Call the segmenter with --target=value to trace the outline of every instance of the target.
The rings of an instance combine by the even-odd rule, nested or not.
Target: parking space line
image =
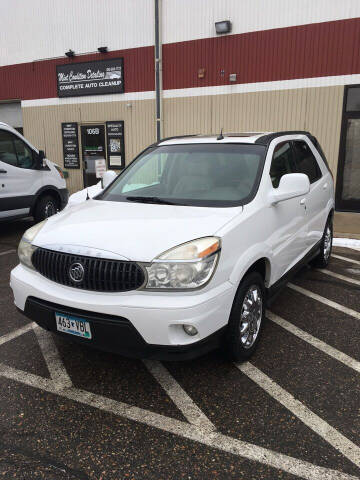
[[[287,287],[300,293],[308,297],[318,301],[337,310],[342,312],[355,318],[360,321],[360,313],[354,310],[339,304],[338,303],[328,299],[301,287],[288,282]]]
[[[215,426],[213,424],[196,404],[164,366],[159,361],[146,360],[142,360],[149,371],[155,378],[168,395],[190,423],[200,428],[205,431],[211,431],[215,430]]]
[[[16,253],[16,250],[14,249],[10,249],[12,250],[3,251],[5,252],[0,252],[0,256],[6,255],[12,253]]]
[[[249,362],[240,364],[236,364],[237,368],[271,396],[280,403],[307,426],[326,441],[358,467],[360,467],[360,448],[313,412],[259,369]]]
[[[0,345],[2,345],[22,335],[32,329],[35,324],[35,323],[32,322],[16,330],[4,335],[0,337]]]
[[[337,259],[338,259],[351,263],[355,264],[360,265],[360,261],[356,260],[350,258],[335,254],[332,254],[331,256]]]
[[[202,444],[215,449],[270,466],[278,470],[284,471],[307,480],[359,480],[359,478],[339,471],[318,466],[302,460],[295,458],[249,443],[233,438],[217,432],[207,432],[189,423],[180,421],[157,413],[110,399],[96,394],[72,387],[62,391],[57,391],[52,380],[47,379],[0,364],[0,376],[25,384],[104,411],[153,427]]]
[[[313,336],[307,332],[301,329],[279,316],[267,310],[266,316],[272,321],[309,344],[350,368],[360,373],[360,362],[331,346],[319,339]]]
[[[316,271],[320,272],[346,282],[352,283],[360,286],[360,280],[357,280],[350,277],[348,277],[344,275],[336,273],[327,269],[316,269]]]
[[[52,337],[51,333],[43,329],[35,324],[34,329],[38,342],[51,377],[57,390],[62,390],[66,388],[70,388],[72,386],[72,382],[60,357],[58,350]]]

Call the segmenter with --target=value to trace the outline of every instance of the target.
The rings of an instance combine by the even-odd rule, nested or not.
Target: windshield
[[[256,192],[265,154],[265,146],[250,144],[187,144],[153,147],[147,150],[134,161],[98,198],[103,200],[152,203],[163,203],[180,205],[221,207],[241,205],[251,200]]]

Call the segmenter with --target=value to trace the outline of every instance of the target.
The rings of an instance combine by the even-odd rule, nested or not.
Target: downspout
[[[155,17],[155,82],[156,104],[156,135],[157,141],[160,141],[162,137],[162,55],[161,32],[160,20],[161,18],[161,0],[154,0],[155,14],[154,19]]]

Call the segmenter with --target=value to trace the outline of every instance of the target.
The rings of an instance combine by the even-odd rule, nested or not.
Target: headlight
[[[205,237],[184,244],[167,251],[158,257],[149,265],[145,266],[148,276],[146,288],[153,289],[195,289],[204,286],[210,279],[216,268],[220,250],[220,239],[213,237]]]
[[[33,253],[37,247],[33,246],[31,242],[32,242],[37,234],[41,229],[44,225],[47,219],[35,225],[26,231],[23,236],[18,247],[18,255],[20,262],[29,268],[34,269],[31,261],[31,257]]]

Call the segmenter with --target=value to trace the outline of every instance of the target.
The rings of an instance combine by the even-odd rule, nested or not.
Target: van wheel
[[[325,228],[321,242],[320,247],[320,252],[318,256],[313,259],[310,263],[313,266],[319,268],[326,268],[329,262],[332,249],[333,233],[333,229],[332,220],[328,218]]]
[[[262,276],[256,272],[252,272],[245,276],[239,287],[235,297],[230,316],[225,341],[225,350],[230,359],[236,361],[248,359],[254,352],[259,341],[265,315],[265,309],[266,303],[264,282]]]
[[[51,195],[46,195],[41,197],[36,204],[34,212],[34,218],[37,223],[57,213],[58,207],[56,200]]]

